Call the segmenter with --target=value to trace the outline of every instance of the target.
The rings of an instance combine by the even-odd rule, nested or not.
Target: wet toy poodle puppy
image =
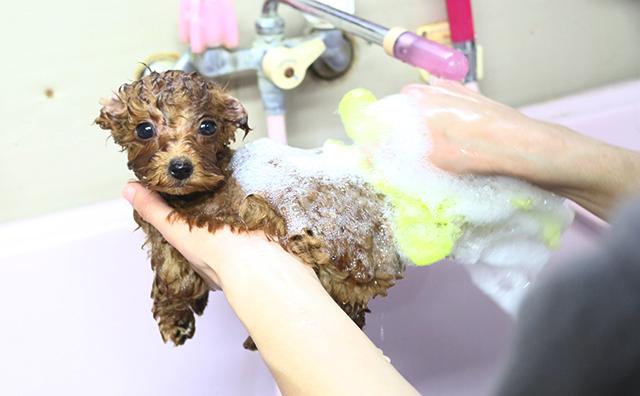
[[[368,301],[378,295],[386,295],[388,290],[403,274],[405,263],[396,247],[384,197],[362,180],[336,186],[326,177],[305,176],[304,189],[292,192],[285,198],[286,206],[278,206],[256,191],[248,191],[234,175],[243,163],[231,166],[235,151],[229,148],[238,129],[249,133],[247,112],[239,101],[213,82],[196,74],[173,70],[161,73],[154,72],[138,81],[122,85],[114,96],[102,102],[103,106],[95,122],[103,129],[110,130],[113,138],[128,154],[128,165],[142,185],[158,192],[175,210],[168,216],[172,220],[183,220],[193,227],[207,227],[212,233],[226,225],[236,232],[263,230],[270,239],[279,242],[284,249],[312,267],[327,291],[360,328],[364,327]],[[165,344],[170,339],[176,346],[193,337],[195,330],[195,314],[201,315],[207,304],[208,286],[178,251],[172,247],[154,227],[134,213],[135,220],[145,233],[152,268],[155,273],[152,286],[153,312]],[[244,345],[248,350],[257,348],[249,337]]]

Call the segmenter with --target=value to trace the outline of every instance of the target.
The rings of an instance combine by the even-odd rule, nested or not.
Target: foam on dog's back
[[[319,150],[303,150],[290,147],[270,139],[260,139],[248,144],[236,152],[230,164],[234,177],[242,188],[245,195],[257,194],[266,199],[269,204],[286,222],[286,235],[281,236],[286,240],[295,236],[309,234],[321,239],[336,266],[350,275],[357,282],[369,282],[374,276],[392,280],[400,274],[407,259],[401,255],[395,239],[392,209],[387,200],[352,169],[329,159]]]
[[[316,188],[319,183],[339,186],[343,186],[349,183],[364,183],[353,170],[330,161],[323,155],[321,150],[307,150],[297,149],[267,138],[263,138],[252,142],[241,148],[233,157],[230,167],[234,170],[233,175],[242,187],[246,194],[260,194],[279,212],[286,212],[295,206],[292,201],[303,192]],[[288,227],[298,231],[302,230],[310,223],[303,215],[288,217]]]

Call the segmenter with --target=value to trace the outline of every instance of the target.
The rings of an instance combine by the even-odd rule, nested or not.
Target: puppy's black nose
[[[193,172],[193,166],[190,160],[186,159],[174,159],[170,162],[168,170],[170,174],[176,179],[180,180],[184,180],[190,177]]]

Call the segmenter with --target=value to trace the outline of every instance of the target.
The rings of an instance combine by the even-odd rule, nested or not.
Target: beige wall
[[[0,222],[21,219],[117,198],[123,185],[131,176],[125,165],[125,158],[102,130],[91,124],[99,109],[98,100],[132,78],[139,63],[158,51],[181,53],[184,49],[177,38],[177,0],[166,1],[90,0],[58,0],[54,2],[12,2],[5,5],[0,16],[0,88]],[[478,40],[485,48],[485,78],[481,83],[482,92],[495,99],[514,106],[536,102],[610,83],[640,77],[640,0],[489,0],[473,2]],[[359,60],[352,72],[341,81],[329,84],[309,79],[288,96],[288,123],[290,144],[301,147],[316,147],[328,138],[345,139],[335,108],[343,94],[356,86],[367,88],[379,97],[397,92],[405,84],[420,81],[413,69],[386,56],[380,49],[359,41]],[[401,25],[410,29],[446,18],[445,0],[356,0],[356,14],[385,26]],[[230,89],[247,106],[253,131],[249,140],[266,135],[264,118],[254,76],[245,75],[232,79]],[[242,45],[249,45],[253,38],[253,21],[258,16],[261,0],[236,0]],[[281,6],[290,34],[297,34],[303,25],[301,16]]]

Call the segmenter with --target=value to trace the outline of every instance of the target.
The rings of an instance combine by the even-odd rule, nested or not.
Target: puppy
[[[110,130],[113,138],[128,154],[128,166],[144,186],[159,193],[174,209],[168,219],[185,221],[192,227],[207,227],[212,233],[226,225],[236,232],[263,230],[269,239],[278,241],[284,249],[312,267],[327,291],[360,328],[364,327],[368,301],[378,295],[385,296],[389,287],[402,277],[405,264],[394,242],[393,229],[386,215],[388,211],[384,197],[363,181],[350,182],[345,185],[335,185],[323,177],[305,176],[305,190],[291,193],[277,204],[258,192],[250,191],[238,181],[232,161],[235,152],[229,148],[238,129],[249,133],[246,111],[240,102],[211,81],[196,74],[173,70],[162,73],[155,72],[131,84],[124,84],[113,97],[105,101],[95,124],[106,130]],[[145,233],[152,268],[155,272],[152,288],[153,316],[158,322],[163,341],[181,345],[195,333],[194,313],[201,315],[207,304],[208,289],[202,278],[194,272],[185,258],[165,240],[155,228],[134,213],[135,220]],[[255,350],[255,345],[249,337],[244,344],[245,348]],[[306,213],[304,224],[300,226],[300,213]]]

